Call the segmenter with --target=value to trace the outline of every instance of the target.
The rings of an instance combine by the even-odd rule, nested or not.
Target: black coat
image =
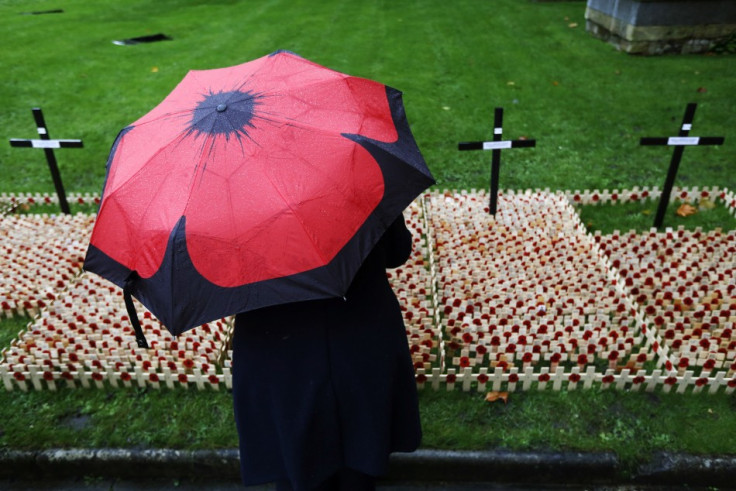
[[[233,389],[235,416],[240,440],[241,474],[245,485],[288,479],[295,489],[309,489],[344,467],[377,476],[386,473],[389,453],[396,451],[414,451],[420,443],[421,435],[415,379],[400,307],[387,279],[385,268],[398,266],[408,259],[412,245],[411,235],[401,218],[390,227],[362,265],[344,299],[332,299],[288,304],[256,310],[236,316],[233,344]]]

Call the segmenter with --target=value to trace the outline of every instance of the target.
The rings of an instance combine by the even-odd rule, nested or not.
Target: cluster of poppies
[[[600,204],[617,204],[631,202],[642,202],[660,199],[661,193],[659,188],[635,187],[627,190],[586,190],[564,191],[564,195],[571,203],[583,205]],[[728,192],[715,187],[708,187],[704,188],[695,187],[691,188],[673,188],[671,195],[671,200],[686,202],[695,202],[706,199],[712,201],[718,199],[726,201]],[[736,197],[730,197],[730,208],[736,208]]]
[[[657,337],[654,348],[664,350],[668,356],[667,368],[681,371],[698,368],[704,376],[715,370],[726,370],[732,374],[736,372],[736,334],[734,330],[736,323],[736,231],[727,233],[717,230],[706,233],[699,230],[687,231],[681,227],[676,230],[638,234],[631,232],[624,234],[596,235],[595,239],[616,268],[631,296],[646,316]]]
[[[616,367],[630,361],[641,367],[649,355],[637,352],[642,340],[642,335],[634,319],[632,302],[617,285],[614,277],[597,256],[590,238],[575,226],[574,212],[564,196],[535,192],[500,195],[496,217],[488,215],[486,193],[445,193],[432,195],[429,207],[429,219],[436,244],[439,307],[446,339],[447,366],[457,368],[538,367],[576,366],[583,369],[592,364]]]
[[[411,255],[408,261],[399,267],[386,271],[391,285],[400,302],[405,323],[407,337],[415,368],[428,370],[439,361],[441,334],[436,325],[435,319],[434,290],[432,280],[430,258],[427,242],[427,225],[421,201],[414,201],[404,213],[406,224],[412,234],[414,242]]]
[[[175,339],[140,304],[136,303],[151,349],[138,349],[134,333],[126,312],[120,288],[94,275],[81,273],[83,257],[94,217],[87,215],[8,215],[0,218],[5,269],[0,286],[3,296],[3,310],[5,315],[27,314],[34,319],[4,353],[0,373],[6,386],[13,383],[24,389],[29,382],[37,388],[55,388],[57,383],[90,385],[108,383],[126,385],[136,383],[140,385],[217,386],[228,376],[221,368],[232,326],[224,320],[203,325]]]
[[[736,381],[736,232],[673,230],[644,233],[587,234],[571,205],[649,199],[657,190],[635,189],[618,192],[551,193],[545,192],[502,192],[495,217],[488,214],[488,195],[484,192],[434,192],[423,195],[404,212],[415,243],[410,260],[386,273],[402,305],[412,359],[420,378],[440,368],[449,386],[462,379],[464,388],[472,380],[483,386],[501,371],[509,388],[517,383],[582,383],[593,369],[604,384],[614,383],[614,373],[624,370],[629,384],[644,384],[644,363],[654,361],[665,370],[667,388],[690,376],[697,387],[708,386],[712,373]],[[34,319],[3,353],[0,376],[6,388],[55,388],[58,383],[87,386],[124,385],[213,388],[229,382],[231,322],[225,319],[203,325],[175,339],[136,301],[150,349],[138,349],[119,288],[95,275],[80,272],[94,216],[84,215],[0,215],[4,271],[0,281],[1,315],[26,315]],[[719,199],[736,210],[736,195],[712,189],[676,191],[682,199]],[[5,202],[39,204],[54,202],[47,196],[4,196]],[[74,198],[94,204],[95,196]],[[472,372],[472,379],[462,378],[467,369]]]
[[[0,315],[10,317],[14,315],[22,315],[33,316],[56,299],[58,295],[80,271],[94,217],[82,214],[53,216],[40,214],[18,215],[13,214],[0,217],[0,254],[2,258],[3,269],[0,284]]]
[[[74,380],[87,379],[100,384],[104,381],[126,385],[135,382],[156,386],[160,383],[188,384],[203,378],[213,386],[223,381],[223,375],[218,373],[232,329],[231,324],[223,320],[203,325],[175,339],[140,304],[135,302],[151,349],[137,348],[134,331],[127,316],[119,288],[91,274],[82,274],[35,318],[5,353],[5,367],[17,380],[22,381],[27,371],[40,373],[46,382],[65,380],[74,386]]]

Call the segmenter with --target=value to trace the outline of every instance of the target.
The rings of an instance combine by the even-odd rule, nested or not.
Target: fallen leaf
[[[699,87],[697,90],[698,93],[703,93],[707,92],[707,89],[704,87]]]
[[[567,25],[569,26],[567,27],[572,28],[576,28],[578,25],[578,23],[574,22]]]
[[[155,66],[151,68],[151,72],[153,73],[157,73],[159,70],[159,68]]]
[[[558,81],[554,81],[551,83],[555,86],[559,86],[559,82]]]
[[[630,360],[624,365],[616,365],[615,370],[618,373],[625,369],[630,371],[632,373],[637,372],[642,367],[638,364],[637,364],[635,360]]]
[[[515,84],[516,83],[512,81],[508,81],[507,84],[509,86],[514,86]]]
[[[678,216],[685,217],[692,215],[697,213],[697,209],[689,204],[685,203],[684,203],[677,209],[676,213]]]
[[[487,393],[485,400],[488,402],[494,402],[498,400],[502,400],[505,404],[508,402],[509,392],[492,391]]]
[[[652,211],[648,209],[646,209],[641,211],[641,214],[645,216],[651,215]]]
[[[698,203],[698,209],[701,210],[708,210],[712,209],[716,207],[716,204],[712,201],[706,198],[701,198]]]

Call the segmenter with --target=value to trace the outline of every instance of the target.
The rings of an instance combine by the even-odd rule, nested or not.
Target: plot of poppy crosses
[[[549,366],[555,369],[559,363],[581,364],[583,369],[598,359],[608,360],[634,356],[633,350],[642,339],[632,315],[633,303],[616,287],[608,268],[595,253],[592,241],[575,226],[574,211],[563,197],[544,193],[502,194],[499,199],[499,212],[494,219],[485,210],[485,193],[463,193],[432,194],[428,207],[428,214],[435,240],[440,312],[445,333],[448,366],[476,371],[482,367],[507,369]]]
[[[95,383],[130,384],[140,373],[144,382],[156,383],[167,380],[183,381],[181,376],[198,372],[210,383],[224,356],[224,349],[231,335],[231,324],[220,321],[204,325],[173,339],[166,329],[139,305],[143,326],[150,341],[151,349],[145,350],[137,347],[133,330],[127,317],[120,289],[95,275],[83,274],[74,278],[37,316],[4,353],[3,365],[20,376],[33,367],[43,367],[42,378],[49,383],[62,380],[73,386],[86,375]]]
[[[651,322],[657,334],[670,351],[674,368],[681,370],[694,369],[702,373],[709,373],[713,370],[725,369],[733,373],[731,366],[736,362],[736,338],[733,333],[736,319],[736,231],[726,232],[716,230],[706,233],[697,229],[693,231],[681,228],[664,232],[613,234],[597,238],[602,249],[619,269],[620,275],[640,308]]]
[[[0,277],[0,315],[34,315],[53,301],[66,286],[81,270],[85,249],[94,220],[94,216],[80,214],[68,215],[29,214],[0,216],[0,264],[2,264],[2,273]]]
[[[387,276],[401,306],[414,368],[429,370],[438,363],[441,333],[434,324],[435,308],[432,302],[433,287],[430,274],[428,274],[429,260],[429,251],[424,239],[427,232],[426,218],[419,202],[414,201],[404,213],[405,221],[412,234],[414,242],[411,256],[404,264],[397,268],[387,270]]]
[[[736,232],[672,230],[639,234],[633,232],[588,236],[570,224],[575,220],[565,202],[545,193],[501,194],[502,210],[493,221],[484,210],[487,200],[483,193],[428,193],[426,209],[419,199],[404,212],[416,244],[410,260],[399,268],[386,272],[402,306],[414,367],[425,371],[416,380],[427,383],[431,368],[445,367],[447,385],[464,381],[464,370],[471,369],[479,387],[491,381],[494,370],[502,369],[512,391],[526,368],[534,368],[533,381],[547,383],[559,365],[576,370],[563,376],[567,384],[579,384],[592,364],[612,368],[601,380],[607,385],[615,382],[614,374],[628,369],[632,386],[643,386],[648,378],[635,373],[667,347],[666,386],[678,385],[677,372],[693,371],[692,384],[707,391],[717,372],[724,372],[729,388],[736,388]],[[35,268],[31,280],[54,296],[35,308],[39,315],[5,352],[0,368],[17,387],[57,387],[60,383],[78,386],[84,374],[92,385],[145,383],[156,387],[174,382],[185,386],[197,380],[218,386],[226,379],[221,375],[231,325],[214,322],[174,339],[139,305],[152,349],[138,350],[117,287],[93,275],[54,277],[53,273],[67,271],[47,255],[51,244],[59,258],[85,241],[76,234],[89,234],[89,217],[58,217],[73,224],[58,229],[50,216],[0,217],[0,234],[15,238],[2,248],[10,265],[27,263]],[[655,334],[646,345],[631,310],[643,315],[649,332]],[[8,284],[15,276],[0,276],[0,291],[35,295],[30,288],[12,290]],[[80,268],[73,255],[66,261],[75,272]],[[591,254],[593,243],[603,256]]]

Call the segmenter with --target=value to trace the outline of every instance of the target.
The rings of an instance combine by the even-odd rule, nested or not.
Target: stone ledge
[[[424,450],[408,454],[396,453],[391,456],[389,475],[382,480],[386,482],[447,482],[540,483],[546,485],[579,484],[657,485],[730,486],[736,473],[736,455],[712,456],[695,456],[682,454],[662,453],[655,455],[651,461],[642,464],[632,477],[623,477],[621,464],[614,453],[478,451]],[[184,479],[212,479],[234,482],[239,481],[239,457],[236,449],[182,451],[166,449],[137,450],[133,449],[54,449],[33,451],[11,450],[0,450],[0,479],[57,480],[72,477],[87,476],[144,480],[169,478]]]

